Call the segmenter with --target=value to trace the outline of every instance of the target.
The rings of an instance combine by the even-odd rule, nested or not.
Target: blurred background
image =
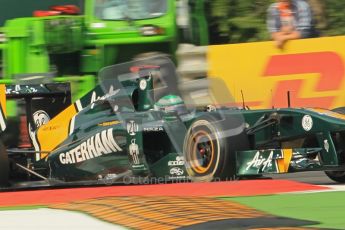
[[[233,95],[237,104],[241,104],[242,99],[241,90],[245,93],[246,102],[253,108],[266,108],[286,106],[285,92],[289,89],[294,97],[294,106],[320,106],[324,108],[333,108],[345,105],[345,37],[335,35],[345,35],[345,1],[333,0],[299,0],[309,2],[313,12],[315,24],[321,38],[313,39],[301,39],[289,42],[283,49],[278,49],[271,40],[266,27],[266,13],[269,6],[274,0],[54,0],[0,0],[0,77],[0,83],[12,84],[16,80],[23,80],[25,76],[36,76],[58,82],[71,82],[73,100],[78,99],[96,86],[98,70],[107,66],[157,55],[167,56],[175,62],[180,81],[198,80],[212,77],[220,79],[224,82],[212,88],[217,92],[222,93],[219,85],[225,86]],[[84,17],[77,17],[72,13],[60,12],[63,17],[51,15],[51,5],[77,4]],[[32,17],[35,10],[42,10],[44,17],[17,19],[23,17]],[[301,62],[306,70],[299,73]],[[119,10],[113,9],[119,5],[126,6]],[[110,16],[104,13],[114,10]],[[256,85],[264,85],[259,91]],[[288,61],[289,70],[284,69]],[[315,66],[315,60],[322,64]],[[326,68],[318,70],[318,66]],[[271,73],[272,68],[277,72]]]
[[[3,26],[6,20],[21,17],[29,17],[33,15],[33,11],[40,9],[43,10],[48,9],[50,6],[55,5],[73,4],[77,5],[81,4],[79,0],[15,0],[17,1],[9,0],[0,0],[1,5],[0,10],[0,26]]]
[[[269,5],[275,1],[259,0],[214,0],[210,2],[210,10],[209,23],[211,32],[211,43],[215,44],[224,43],[229,43],[250,42],[268,40],[269,38],[266,27],[266,11]],[[306,0],[311,5],[316,22],[316,26],[319,30],[322,36],[328,36],[341,35],[345,34],[345,1],[333,0]]]
[[[215,44],[238,43],[270,40],[266,27],[266,11],[269,5],[275,1],[261,0],[209,0],[206,8],[209,26],[210,38],[210,43]],[[311,4],[316,21],[316,25],[322,36],[328,36],[341,35],[345,34],[345,1],[333,0],[306,0]],[[23,17],[32,16],[33,11],[39,9],[47,9],[53,5],[74,4],[80,6],[82,1],[78,0],[0,0],[1,4],[0,13],[0,26],[3,26],[5,20],[18,17]]]

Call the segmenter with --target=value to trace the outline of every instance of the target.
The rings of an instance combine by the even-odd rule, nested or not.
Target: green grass
[[[223,198],[221,199],[236,201],[253,208],[278,216],[287,217],[305,220],[316,221],[320,223],[314,227],[345,229],[345,192],[322,192],[320,193],[292,194],[265,196],[247,197]]]

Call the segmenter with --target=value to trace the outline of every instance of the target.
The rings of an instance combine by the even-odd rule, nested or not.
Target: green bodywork
[[[153,177],[162,180],[186,180],[187,176],[182,155],[183,135],[186,131],[185,125],[176,114],[172,114],[161,111],[153,110],[154,105],[152,97],[153,90],[152,77],[144,77],[126,81],[105,81],[79,100],[82,109],[74,118],[74,129],[66,140],[50,153],[47,159],[43,159],[50,165],[51,178],[65,181],[72,180],[104,180],[121,175],[131,171],[131,176]],[[99,135],[101,144],[105,149],[111,145],[105,143],[106,135],[110,140],[112,135],[117,146],[111,151],[105,151],[98,155],[93,154],[88,150],[89,155],[77,162],[73,157],[71,150],[82,149],[84,144],[90,150],[90,142],[93,137],[95,148],[99,153],[97,145],[97,135]],[[132,145],[137,147],[137,159],[131,152]],[[178,134],[179,138],[172,138],[166,133]],[[146,87],[139,87],[144,80]],[[72,158],[67,160],[67,156],[72,154]],[[134,102],[137,94],[138,104]],[[192,117],[188,116],[188,121]],[[159,144],[155,143],[159,140]]]

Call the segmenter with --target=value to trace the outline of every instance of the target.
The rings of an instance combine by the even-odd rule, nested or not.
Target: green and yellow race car
[[[325,171],[330,178],[339,182],[345,182],[345,109],[340,108],[335,111],[305,108],[294,108],[255,110],[221,105],[216,94],[232,100],[230,95],[222,86],[213,91],[202,85],[206,80],[178,83],[175,67],[168,59],[160,58],[159,60],[149,59],[107,67],[100,72],[98,86],[80,99],[71,104],[69,83],[1,85],[0,90],[1,115],[0,119],[1,136],[0,155],[0,186],[12,188],[39,186],[79,185],[125,183],[180,181],[202,181],[229,180],[240,177],[257,176],[267,173],[283,173],[314,170]],[[18,117],[14,119],[6,116],[6,102],[14,99],[18,101]],[[200,103],[200,97],[207,97],[207,103]]]

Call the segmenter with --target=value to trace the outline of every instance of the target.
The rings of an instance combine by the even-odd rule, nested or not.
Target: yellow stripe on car
[[[39,128],[37,132],[37,136],[38,142],[40,146],[40,151],[46,151],[50,152],[60,144],[64,140],[68,137],[69,133],[69,128],[70,120],[75,116],[77,112],[75,108],[74,104],[72,104],[59,114],[47,123],[43,125]],[[41,158],[47,157],[47,154],[41,154]]]
[[[292,155],[292,149],[282,149],[283,157],[284,158],[278,159],[277,158],[277,162],[279,173],[284,173],[288,172],[288,169],[291,161]]]

